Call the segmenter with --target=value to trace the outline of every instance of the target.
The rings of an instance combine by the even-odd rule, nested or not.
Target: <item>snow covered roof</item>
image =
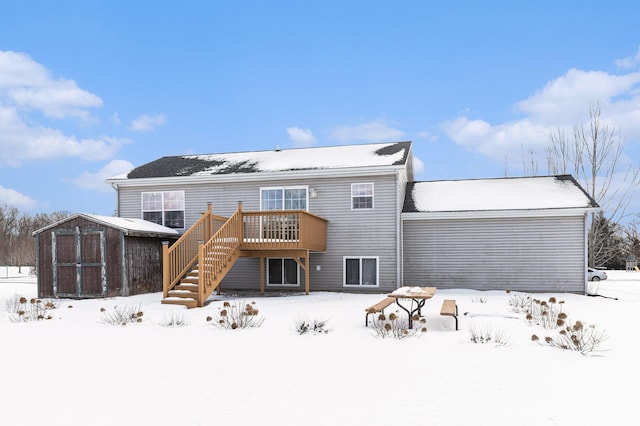
[[[242,152],[200,155],[167,156],[135,168],[127,174],[111,179],[130,179],[187,176],[200,176],[270,172],[297,171],[319,169],[332,169],[366,167],[406,165],[412,142],[396,142],[394,143],[352,145],[274,150],[266,151]]]
[[[595,202],[570,175],[554,176],[465,180],[421,182],[415,182],[408,185],[403,211],[404,213],[423,212],[427,213],[448,212],[468,212],[491,211],[523,210],[574,209],[591,209],[600,207]]]
[[[82,213],[77,213],[62,220],[35,231],[34,235],[56,226],[59,224],[79,217],[118,229],[124,232],[128,235],[135,236],[163,236],[168,237],[175,236],[176,238],[180,236],[179,232],[174,229],[141,219],[106,216]]]

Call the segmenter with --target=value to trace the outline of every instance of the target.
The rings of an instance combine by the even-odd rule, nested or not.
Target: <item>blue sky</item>
[[[295,147],[412,140],[419,165],[416,179],[429,180],[516,176],[523,174],[522,151],[543,154],[550,130],[586,122],[590,104],[600,103],[605,119],[619,127],[627,142],[624,161],[637,165],[640,154],[640,35],[637,24],[640,2],[622,1],[483,1],[430,2],[426,1],[272,1],[256,2],[179,1],[25,1],[4,3],[0,17],[0,202],[34,213],[62,210],[112,215],[115,208],[115,193],[103,180],[165,155],[226,152]],[[539,174],[546,174],[541,160]]]

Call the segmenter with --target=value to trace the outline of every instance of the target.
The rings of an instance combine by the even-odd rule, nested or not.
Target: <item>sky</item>
[[[637,28],[640,3],[628,1],[440,2],[338,1],[308,2],[286,1],[160,1],[150,2],[108,1],[25,1],[4,3],[0,17],[0,202],[30,213],[65,211],[112,215],[116,207],[115,191],[103,180],[164,156],[412,140],[418,181],[519,176],[534,157],[540,174],[548,174],[542,157],[552,131],[588,124],[590,106],[600,105],[603,121],[619,131],[626,143],[621,165],[640,166],[640,33]]]

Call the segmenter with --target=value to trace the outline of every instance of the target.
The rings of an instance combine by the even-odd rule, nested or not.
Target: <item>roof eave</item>
[[[401,215],[402,220],[425,220],[448,219],[476,219],[499,218],[539,217],[578,216],[583,216],[588,213],[593,213],[602,210],[598,207],[572,207],[568,208],[536,209],[508,210],[484,210],[462,211],[415,212],[403,212]]]
[[[109,178],[104,181],[116,187],[121,186],[145,186],[174,185],[196,183],[212,183],[235,182],[242,181],[246,182],[268,180],[283,180],[301,178],[353,177],[377,175],[395,174],[397,170],[406,168],[406,164],[398,165],[368,166],[353,168],[325,169],[288,170],[288,171],[244,173],[180,176],[149,178],[137,178],[133,179],[125,178]]]

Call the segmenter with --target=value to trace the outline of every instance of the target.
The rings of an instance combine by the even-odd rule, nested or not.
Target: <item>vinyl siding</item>
[[[557,217],[430,220],[406,220],[403,224],[404,249],[403,276],[404,285],[434,286],[440,288],[466,288],[480,290],[508,290],[532,292],[564,291],[582,293],[585,287],[585,249],[583,216]]]
[[[397,241],[400,204],[402,197],[398,197],[398,188],[406,186],[397,182],[395,169],[388,174],[364,177],[276,180],[266,180],[258,182],[244,182],[217,184],[199,184],[174,186],[166,185],[155,187],[120,187],[118,197],[119,216],[141,218],[141,192],[179,190],[185,190],[185,222],[187,227],[193,225],[210,201],[215,214],[229,216],[236,210],[238,201],[242,201],[244,211],[256,211],[260,209],[260,187],[305,186],[316,189],[317,198],[309,198],[309,211],[328,220],[327,233],[327,250],[323,253],[312,253],[310,257],[310,286],[312,291],[367,291],[378,292],[392,290],[397,287],[398,273]],[[379,256],[379,286],[375,288],[343,287],[343,256]],[[259,285],[259,260],[250,258],[240,259],[222,283],[222,289],[257,289]],[[351,183],[374,183],[374,208],[370,210],[351,210]],[[304,289],[304,275],[302,272],[300,289]]]

